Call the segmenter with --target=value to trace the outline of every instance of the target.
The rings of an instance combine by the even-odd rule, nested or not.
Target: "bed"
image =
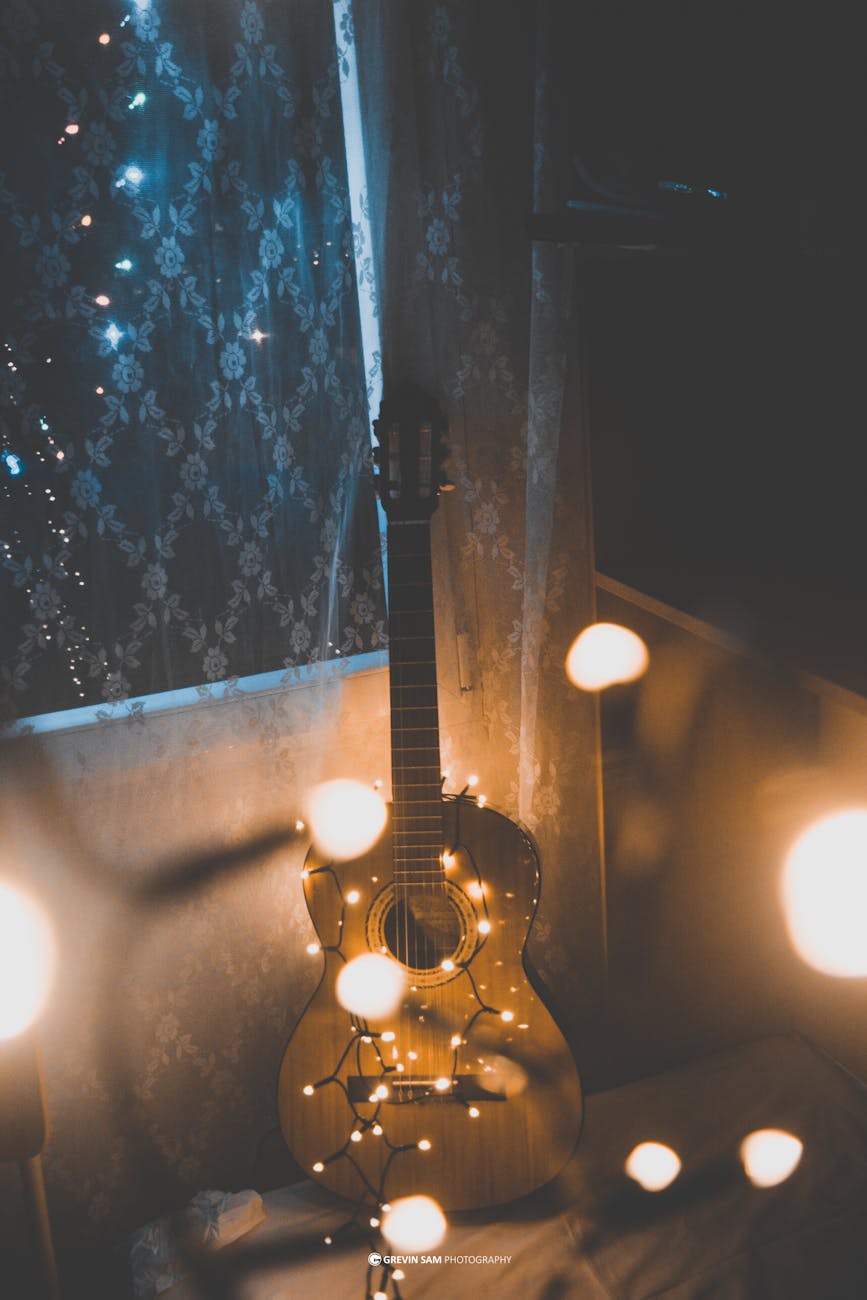
[[[442,1261],[405,1265],[399,1293],[407,1300],[478,1300],[479,1295],[540,1300],[642,1300],[649,1296],[680,1300],[860,1300],[867,1296],[867,1089],[831,1059],[799,1036],[777,1036],[752,1042],[644,1080],[588,1097],[584,1133],[577,1153],[558,1181],[527,1201],[499,1213],[458,1218],[435,1253]],[[233,1276],[228,1294],[240,1300],[363,1300],[381,1284],[381,1268],[368,1273],[369,1242],[324,1245],[346,1219],[346,1210],[308,1181],[262,1195],[262,1222],[217,1256]],[[775,1187],[752,1186],[738,1153],[748,1133],[769,1128],[785,1130],[803,1142],[803,1155],[790,1177]],[[624,1162],[635,1145],[651,1140],[670,1146],[683,1162],[678,1178],[662,1192],[646,1192],[624,1174]],[[163,1300],[192,1300],[202,1293],[188,1276],[162,1292]],[[294,1242],[299,1255],[286,1257]]]

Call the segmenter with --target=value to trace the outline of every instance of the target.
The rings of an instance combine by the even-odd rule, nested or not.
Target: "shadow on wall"
[[[304,815],[305,791],[318,780],[351,774],[371,782],[388,774],[387,678],[380,669],[263,694],[231,697],[149,717],[136,715],[3,743],[2,864],[4,877],[17,880],[46,907],[57,933],[59,977],[40,1027],[52,1128],[44,1155],[49,1199],[62,1272],[75,1276],[76,1261],[207,1187],[228,1188],[291,1182],[300,1174],[275,1138],[277,1071],[286,1040],[316,982],[317,970],[305,950],[313,936],[300,879],[308,835],[294,825]],[[0,1171],[0,1251],[11,1260],[21,1244],[20,1190],[15,1169]],[[163,889],[164,877],[187,871],[203,851],[215,854],[204,877],[195,865],[183,889]]]

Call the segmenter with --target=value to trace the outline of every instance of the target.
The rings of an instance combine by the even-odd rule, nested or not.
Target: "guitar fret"
[[[433,606],[429,524],[426,520],[389,531],[389,696],[391,711],[392,768],[392,857],[394,881],[402,886],[445,884],[441,856],[443,843],[441,763],[440,759],[435,648],[435,623]]]

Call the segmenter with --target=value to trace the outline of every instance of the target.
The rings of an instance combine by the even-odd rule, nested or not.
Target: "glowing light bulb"
[[[481,807],[485,806],[487,799],[486,795],[479,795],[477,801],[478,806]]]
[[[480,1114],[478,1107],[474,1106],[469,1106],[468,1113],[469,1117],[474,1118],[478,1118]]]
[[[104,294],[99,294],[93,299],[97,306],[106,307],[110,305],[110,298]]]
[[[374,1124],[371,1131],[376,1136],[381,1136],[383,1132],[383,1129],[381,1125],[377,1123],[378,1124]]]
[[[123,180],[131,185],[136,187],[140,185],[144,178],[144,173],[138,165],[132,164],[125,168],[123,174]]]
[[[445,1077],[440,1077],[436,1079],[434,1086],[438,1092],[444,1092],[450,1090],[453,1081]]]
[[[478,775],[472,773],[468,778],[467,782],[470,787],[473,788],[478,784],[479,780]]]
[[[416,1051],[408,1051],[407,1055],[409,1060],[414,1061],[418,1059]]]
[[[422,1195],[416,1195],[396,1200],[383,1220],[382,1235],[396,1251],[408,1253],[426,1251],[434,1248],[443,1240],[447,1227],[446,1219],[438,1203],[432,1198]]]
[[[367,851],[381,835],[387,819],[387,809],[381,797],[367,786],[352,780],[339,779],[322,784],[311,793],[309,804],[309,816],[313,837],[323,855],[338,860],[352,859]]]
[[[361,1142],[362,1138],[362,1134],[360,1130],[354,1129],[350,1135],[350,1139],[353,1143],[357,1143]]]
[[[864,923],[867,906],[867,808],[852,808],[829,815],[816,822],[800,835],[788,853],[782,877],[782,895],[788,932],[793,946],[803,960],[822,973],[842,977],[862,977],[867,975],[867,928]]]
[[[462,1040],[460,1034],[456,1034],[451,1037],[450,1041],[450,1045],[453,1049],[458,1048],[461,1044]]]
[[[628,629],[619,625],[605,622],[593,624],[584,629],[571,646],[566,659],[566,673],[570,680],[581,689],[589,691],[601,690],[611,685],[635,680],[645,672],[649,662],[648,650],[641,638]]]
[[[351,960],[341,970],[336,983],[336,995],[341,1005],[352,1013],[366,1019],[376,1020],[392,1014],[398,1007],[404,997],[406,978],[402,967],[392,959],[379,953],[368,953]]]
[[[319,1173],[323,1172],[325,1167],[323,1161],[318,1161],[313,1164],[312,1169],[315,1172]]]
[[[126,272],[130,271],[133,267],[132,261],[127,257],[120,260],[114,264],[115,269]]]
[[[430,1150],[432,1145],[429,1139],[423,1138],[417,1143],[418,1149],[425,1152]]]
[[[386,1031],[381,1034],[382,1041],[387,1042],[393,1042],[395,1039],[395,1031]]]
[[[80,128],[78,123],[68,123],[65,128],[65,133],[70,136],[78,135]]]
[[[124,336],[122,331],[118,328],[116,324],[112,322],[105,331],[105,336],[113,348],[116,348],[121,338]]]
[[[308,1084],[304,1086],[303,1091],[304,1095],[310,1096],[314,1095],[315,1090],[312,1084]]]
[[[371,1217],[369,1221],[369,1225],[373,1228],[378,1228],[380,1225],[380,1220],[375,1217]],[[378,1292],[377,1295],[385,1295],[385,1293]]]
[[[132,110],[143,106],[147,101],[147,95],[143,92],[139,90],[133,97],[129,104],[129,109]]]
[[[356,904],[360,898],[360,892],[356,889],[352,889],[346,895],[346,902],[352,905]]]
[[[740,1148],[740,1157],[747,1176],[754,1186],[766,1188],[778,1185],[788,1179],[797,1167],[803,1154],[803,1144],[797,1137],[785,1131],[774,1129],[765,1129],[753,1132],[745,1138]]]
[[[478,923],[478,930],[480,934],[487,935],[491,930],[491,922],[487,918],[483,918]]]
[[[514,1013],[509,1010],[505,1010],[501,1012],[501,1019],[507,1023],[511,1022],[514,1018]]]
[[[446,958],[441,963],[441,969],[445,972],[452,972],[455,968],[454,960]]]
[[[644,1142],[635,1147],[625,1162],[625,1173],[647,1191],[661,1191],[670,1185],[680,1173],[681,1161],[675,1152],[666,1145],[654,1142]]]
[[[381,1290],[377,1290],[373,1296],[373,1300],[388,1300],[387,1294]],[[371,1220],[371,1226],[378,1226],[378,1220],[376,1221]]]
[[[313,955],[317,954],[320,950],[320,945],[315,942],[310,942],[306,947],[306,951],[309,955]]]
[[[89,214],[84,214],[80,220],[80,225],[86,228],[92,224],[92,216]]]
[[[331,1236],[325,1236],[323,1239],[323,1243],[327,1246],[329,1246],[332,1244],[333,1240]]]
[[[260,344],[268,336],[256,327],[249,335],[250,340]]]
[[[39,1016],[49,995],[55,966],[55,944],[50,924],[44,912],[34,901],[11,886],[0,882],[0,1039],[8,1039],[26,1030]]]
[[[456,859],[454,855],[445,851],[442,855],[442,862],[445,869],[448,870],[452,869],[455,865]]]
[[[392,1275],[395,1281],[399,1281],[404,1280],[406,1275],[403,1270],[398,1268],[394,1270]]]
[[[111,39],[110,34],[106,33],[102,33],[98,38],[98,43],[104,46],[109,44]]]
[[[15,477],[20,476],[23,471],[23,463],[21,459],[18,455],[7,450],[2,451],[2,459],[10,476]]]
[[[389,1088],[383,1084],[379,1084],[375,1090],[375,1095],[377,1099],[384,1100],[389,1096]]]
[[[471,898],[476,901],[480,901],[484,898],[485,890],[484,885],[478,881],[474,880],[469,883],[467,887],[467,892]]]

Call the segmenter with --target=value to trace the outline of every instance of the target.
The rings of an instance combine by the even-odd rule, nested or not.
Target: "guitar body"
[[[406,939],[407,918],[401,916],[400,886],[393,883],[391,825],[369,854],[325,870],[311,853],[304,895],[325,956],[322,979],[287,1046],[279,1077],[278,1109],[284,1138],[298,1161],[320,1184],[349,1199],[379,1203],[416,1193],[433,1195],[445,1209],[470,1209],[501,1204],[522,1197],[552,1179],[571,1156],[580,1134],[583,1109],[580,1082],[572,1053],[526,972],[524,949],[539,894],[538,862],[530,839],[506,817],[462,798],[442,800],[442,846],[448,851],[445,889],[437,893],[439,908],[446,899],[445,915],[428,921],[426,936]],[[336,998],[335,984],[344,961],[384,947],[407,968],[410,989],[399,1011],[381,1021],[357,1028]],[[377,1085],[388,1088],[387,1099],[368,1100]],[[453,955],[455,969],[442,969],[442,953]],[[450,1083],[447,1093],[436,1092],[435,1080]],[[362,1131],[361,1141],[348,1141],[353,1128]],[[417,1148],[420,1138],[431,1143],[428,1151]]]
[[[437,406],[409,385],[384,402],[376,428],[379,496],[388,519],[388,568],[392,799],[386,832],[367,854],[336,865],[308,854],[304,892],[325,960],[321,980],[286,1049],[279,1076],[278,1111],[284,1138],[301,1166],[322,1185],[379,1213],[385,1203],[414,1193],[432,1196],[446,1209],[472,1209],[503,1204],[527,1195],[556,1176],[574,1151],[582,1121],[581,1087],[571,1052],[530,978],[525,959],[526,941],[539,896],[539,866],[531,840],[513,822],[466,796],[442,797],[429,522],[442,485],[443,421]],[[351,997],[354,1015],[339,1005],[337,984],[346,964],[362,957],[405,984],[389,1015]],[[346,979],[360,979],[356,965]]]

